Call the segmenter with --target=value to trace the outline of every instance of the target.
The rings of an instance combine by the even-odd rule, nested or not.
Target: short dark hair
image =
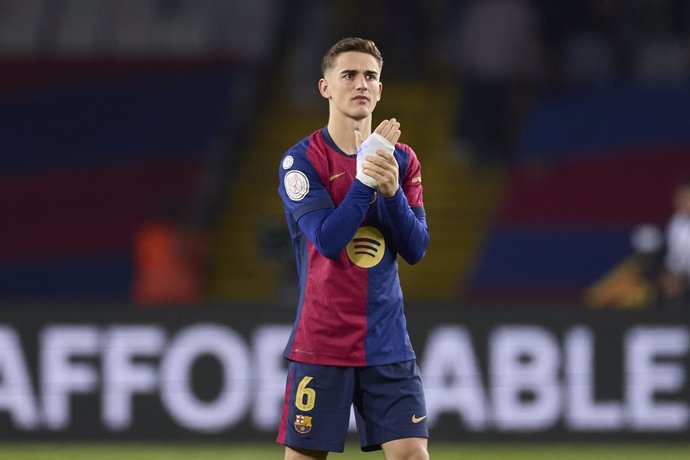
[[[334,65],[335,60],[337,56],[343,53],[353,51],[369,54],[375,58],[379,65],[380,70],[383,66],[383,59],[381,53],[373,41],[366,39],[355,37],[348,37],[340,40],[336,43],[327,51],[322,60],[321,69],[323,74]]]

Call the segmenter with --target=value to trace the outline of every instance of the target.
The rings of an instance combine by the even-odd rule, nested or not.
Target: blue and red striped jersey
[[[279,168],[280,180],[278,190],[283,203],[296,260],[299,282],[299,297],[296,317],[291,335],[284,352],[284,357],[298,362],[342,366],[361,366],[387,364],[416,358],[407,333],[397,261],[398,254],[412,264],[423,258],[429,239],[423,203],[420,164],[414,151],[406,144],[396,143],[394,154],[399,166],[399,191],[392,197],[383,197],[356,179],[356,156],[346,154],[335,145],[325,127],[305,138],[288,150],[282,158]]]

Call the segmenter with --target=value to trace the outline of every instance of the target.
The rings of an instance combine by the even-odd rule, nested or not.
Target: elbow
[[[318,244],[314,244],[318,252],[325,257],[332,260],[338,259],[343,248],[339,248],[328,245]]]
[[[422,242],[418,248],[411,250],[406,254],[403,257],[408,264],[413,265],[417,264],[424,258],[429,241],[429,236],[428,232],[426,232]]]
[[[324,248],[319,250],[320,253],[325,257],[331,260],[333,260],[338,259],[340,254],[343,251],[336,251],[338,250],[328,248],[328,249]]]
[[[424,257],[426,251],[422,251],[420,252],[416,252],[413,254],[409,254],[405,256],[404,257],[405,261],[410,265],[414,265],[421,261]]]
[[[328,238],[324,233],[325,232],[318,231],[314,236],[313,240],[311,241],[316,250],[323,256],[327,258],[332,260],[337,259],[342,251],[343,247],[338,247],[338,244],[332,238]]]
[[[345,246],[347,241],[343,242],[339,239],[319,228],[311,240],[311,243],[320,254],[325,257],[332,260],[338,259]]]

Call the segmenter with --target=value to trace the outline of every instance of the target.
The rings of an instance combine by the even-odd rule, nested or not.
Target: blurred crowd
[[[169,57],[227,59],[252,69],[252,91],[244,92],[243,108],[260,104],[276,81],[289,91],[296,111],[324,107],[316,88],[322,54],[333,42],[347,35],[374,39],[385,57],[383,79],[441,82],[457,89],[457,109],[450,149],[460,160],[476,167],[504,167],[513,163],[516,141],[533,101],[577,86],[601,86],[631,80],[657,85],[687,81],[690,76],[690,1],[679,0],[251,0],[0,0],[0,56],[72,56],[165,58]],[[690,240],[687,205],[678,204],[687,193],[687,185],[681,185],[676,200],[677,212],[665,235],[657,238],[641,235],[644,268],[655,283],[665,305],[687,304],[690,247],[680,241]],[[142,255],[141,266],[157,274],[162,263],[195,269],[173,273],[191,287],[182,294],[194,300],[200,297],[198,267],[207,256],[200,239],[188,232],[163,231],[173,218],[166,216],[141,229],[142,242],[157,240],[159,245],[144,244],[146,248],[161,249]],[[211,184],[198,201],[213,202],[213,213],[220,207],[217,195],[223,192],[224,158],[209,161],[204,184]],[[164,260],[168,246],[180,247],[181,262]],[[139,285],[134,290],[141,299],[154,294]],[[650,251],[650,242],[660,242]]]
[[[516,137],[533,96],[577,85],[601,85],[625,79],[636,79],[652,83],[683,80],[690,76],[690,3],[679,0],[566,0],[557,2],[545,0],[440,0],[428,2],[420,0],[342,1],[295,0],[286,3],[280,38],[285,47],[292,89],[296,106],[313,106],[321,103],[313,83],[319,77],[316,63],[328,45],[342,36],[357,35],[373,39],[383,52],[385,60],[385,79],[450,79],[458,89],[458,115],[452,149],[472,163],[502,165],[510,162]]]
[[[25,53],[54,54],[224,56],[273,72],[284,66],[297,109],[313,107],[321,102],[313,82],[318,79],[320,57],[330,44],[344,36],[361,36],[373,39],[385,55],[386,79],[451,79],[459,89],[458,114],[454,143],[455,150],[473,161],[503,164],[509,160],[520,123],[535,93],[558,90],[564,86],[595,84],[630,78],[653,82],[686,79],[690,74],[690,3],[682,0],[441,0],[426,1],[420,0],[260,0],[249,2],[234,0],[148,0],[144,1],[34,0],[30,1],[0,0],[0,52],[12,55]]]
[[[684,310],[690,307],[690,179],[685,179],[676,185],[671,199],[673,204],[673,214],[664,226],[648,223],[636,226],[632,231],[630,240],[634,253],[627,258],[586,291],[584,301],[591,307],[637,308],[644,307],[653,307],[665,310]]]
[[[569,0],[556,2],[545,0],[471,0],[459,2],[444,2],[439,12],[442,19],[435,28],[435,56],[455,77],[461,92],[456,134],[456,150],[468,153],[473,161],[503,164],[509,161],[521,121],[535,95],[579,85],[602,85],[621,80],[634,79],[655,83],[686,79],[690,74],[690,3],[679,0]]]

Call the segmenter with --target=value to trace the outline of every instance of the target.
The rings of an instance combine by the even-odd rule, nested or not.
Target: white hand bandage
[[[377,150],[381,149],[388,151],[392,154],[394,151],[394,145],[392,144],[382,136],[376,133],[372,133],[361,145],[357,151],[357,171],[356,178],[366,185],[372,188],[376,188],[378,185],[375,179],[363,173],[362,168],[366,155],[375,155]]]

